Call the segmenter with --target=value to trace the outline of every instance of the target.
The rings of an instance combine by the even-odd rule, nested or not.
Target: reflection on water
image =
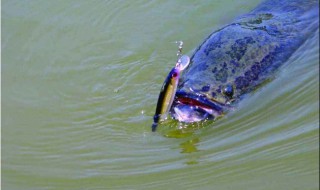
[[[180,144],[180,148],[182,149],[181,153],[190,153],[198,151],[197,146],[197,145],[199,142],[199,138],[194,138],[192,139],[187,141]]]
[[[200,141],[198,137],[195,137],[180,144],[181,152],[182,153],[183,153],[191,154],[191,155],[188,156],[188,160],[185,163],[185,164],[190,165],[198,164],[199,162],[199,155],[192,154],[190,153],[193,153],[199,151],[197,147],[197,146]]]

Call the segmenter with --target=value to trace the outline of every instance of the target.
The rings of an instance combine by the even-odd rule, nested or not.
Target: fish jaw
[[[204,95],[198,94],[196,94],[186,93],[182,91],[179,91],[176,93],[176,97],[171,110],[171,114],[173,118],[181,122],[189,123],[202,121],[207,120],[212,120],[222,115],[225,111],[228,106],[228,105],[211,100]]]
[[[173,107],[173,109],[172,116],[177,120],[181,122],[190,123],[204,121],[202,120],[214,119],[214,117],[211,113],[210,115],[210,110],[206,110],[196,106],[192,106],[183,104],[179,104]]]

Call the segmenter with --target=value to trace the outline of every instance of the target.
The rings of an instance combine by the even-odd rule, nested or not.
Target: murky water
[[[2,190],[79,189],[261,189],[319,189],[319,31],[306,42],[275,75],[275,79],[241,102],[239,108],[217,122],[178,130],[172,124],[160,126],[158,132],[152,133],[150,128],[160,88],[165,77],[176,59],[177,46],[173,42],[177,40],[184,40],[184,53],[189,54],[214,30],[230,22],[236,17],[249,11],[258,4],[257,0],[243,2],[237,1],[86,1],[24,1],[2,0],[2,7]]]

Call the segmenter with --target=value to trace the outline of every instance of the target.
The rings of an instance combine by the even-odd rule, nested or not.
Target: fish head
[[[171,108],[171,115],[176,119],[183,122],[195,122],[213,118],[214,119],[225,114],[228,111],[233,108],[234,103],[238,101],[244,94],[251,91],[264,79],[260,75],[264,68],[261,63],[263,59],[268,63],[272,60],[264,54],[274,50],[275,45],[268,46],[268,51],[262,51],[265,53],[257,53],[260,38],[253,38],[251,30],[242,30],[241,26],[237,25],[231,25],[211,34],[194,52],[190,59],[190,63],[183,71],[180,77],[175,99]],[[244,32],[239,34],[239,30]]]

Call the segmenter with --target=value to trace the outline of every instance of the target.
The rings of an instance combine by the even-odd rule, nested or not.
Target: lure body
[[[158,124],[161,119],[164,115],[168,113],[169,109],[170,109],[176,93],[180,72],[177,68],[173,68],[170,72],[168,76],[166,78],[161,89],[159,96],[155,113],[154,118],[154,122],[152,126],[152,131],[155,131]]]
[[[166,78],[164,82],[159,95],[156,109],[154,117],[154,122],[152,126],[152,131],[155,131],[158,124],[162,117],[163,117],[168,113],[171,108],[172,104],[174,100],[181,72],[187,67],[190,61],[190,60],[189,56],[183,55],[178,60],[175,67],[172,69]]]

